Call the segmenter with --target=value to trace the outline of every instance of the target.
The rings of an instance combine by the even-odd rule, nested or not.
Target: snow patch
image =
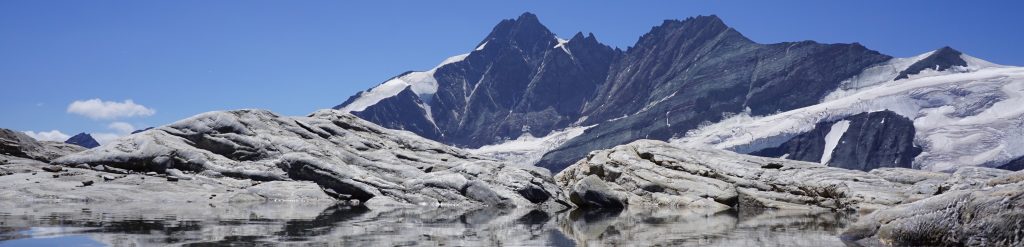
[[[557,44],[552,48],[560,48],[566,53],[570,55],[572,55],[572,53],[567,49],[566,45],[567,45],[569,41],[567,40],[556,37]]]
[[[466,150],[474,154],[493,158],[515,164],[534,165],[541,159],[544,154],[560,146],[569,140],[578,136],[584,133],[584,131],[596,125],[573,127],[554,131],[543,137],[535,137],[528,133],[525,133],[517,139],[495,144],[485,146],[475,149]]]
[[[833,153],[835,149],[838,145],[842,136],[843,136],[848,129],[850,122],[845,120],[834,123],[831,127],[830,132],[826,134],[825,139],[825,145],[822,156],[820,162],[822,164],[828,164],[830,161]]]
[[[443,66],[464,60],[469,54],[467,53],[449,57],[433,68],[427,71],[423,71],[411,72],[404,75],[393,78],[371,89],[360,93],[359,98],[338,110],[345,112],[350,112],[363,111],[368,107],[377,103],[384,99],[392,97],[396,95],[406,88],[411,86],[411,90],[419,96],[425,103],[429,103],[436,92],[438,86],[437,81],[434,76],[435,71]],[[429,106],[425,106],[429,110]]]

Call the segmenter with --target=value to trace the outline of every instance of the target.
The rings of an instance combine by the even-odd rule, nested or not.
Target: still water
[[[798,211],[732,212],[709,214],[677,209],[638,209],[593,211],[581,210],[550,212],[535,210],[490,208],[471,210],[452,208],[402,208],[372,209],[322,203],[276,203],[219,205],[201,204],[161,205],[111,204],[39,204],[19,205],[0,202],[0,246],[142,246],[183,245],[187,246],[256,245],[333,246],[659,246],[843,246],[837,235],[853,216],[825,212],[817,213]]]

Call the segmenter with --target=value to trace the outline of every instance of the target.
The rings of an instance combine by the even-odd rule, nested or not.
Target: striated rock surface
[[[152,172],[183,181],[225,177],[235,179],[261,181],[313,181],[332,197],[344,200],[355,200],[370,205],[548,206],[562,206],[560,191],[551,179],[549,172],[541,168],[504,164],[471,156],[464,151],[416,136],[409,132],[385,129],[349,114],[334,110],[323,110],[306,117],[282,117],[265,110],[238,110],[205,113],[168,125],[122,138],[103,146],[57,159],[54,164],[69,166],[101,166],[128,172]]]
[[[166,203],[189,203],[194,202],[215,205],[249,202],[282,201],[320,201],[326,203],[335,203],[336,199],[325,194],[316,183],[306,181],[278,181],[262,182],[226,177],[211,177],[200,175],[186,175],[175,181],[168,180],[171,176],[164,174],[129,173],[124,170],[100,165],[96,166],[63,167],[59,170],[48,169],[52,165],[34,160],[0,155],[0,159],[7,160],[0,168],[0,201],[15,203],[126,203],[156,206]]]
[[[1024,245],[1024,172],[1017,172],[992,179],[975,187],[966,187],[962,190],[953,190],[936,196],[878,211],[863,217],[845,231],[842,235],[843,240],[866,246],[912,245],[919,246],[1019,246]],[[984,174],[983,170],[967,172],[975,175]]]
[[[895,205],[934,194],[942,177],[937,174],[916,174],[905,169],[885,170],[892,174],[888,178],[866,172],[829,167],[818,164],[737,154],[726,151],[707,149],[684,149],[661,141],[641,140],[607,150],[597,151],[558,174],[555,179],[573,203],[582,207],[606,207],[610,205],[649,206],[674,206],[722,211],[732,208],[759,208],[852,211],[869,211]],[[935,183],[934,190],[926,190],[915,187],[920,182]],[[902,170],[912,173],[899,180]],[[931,181],[928,176],[936,176]]]
[[[49,141],[38,141],[23,133],[6,129],[0,128],[0,154],[43,161],[48,161],[64,155],[81,151],[86,149],[79,146],[75,145]]]
[[[683,148],[659,141],[641,140],[607,150],[597,151],[555,176],[555,181],[561,186],[572,203],[584,208],[626,208],[630,210],[674,206],[675,210],[709,215],[709,220],[725,212],[737,211],[741,215],[762,212],[766,209],[797,210],[791,212],[819,212],[826,210],[845,212],[858,212],[866,214],[845,230],[829,230],[848,244],[870,246],[1020,246],[1024,237],[1024,173],[981,167],[963,167],[952,173],[945,173],[899,168],[880,168],[867,172],[830,167],[815,163],[742,155],[719,150]],[[600,236],[601,231],[583,229],[591,235]],[[617,226],[611,230],[622,232],[630,226]]]

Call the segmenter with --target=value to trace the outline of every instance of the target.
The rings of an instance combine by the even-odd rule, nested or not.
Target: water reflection
[[[489,208],[472,210],[452,208],[399,208],[377,209],[320,203],[286,203],[214,205],[189,204],[181,205],[153,205],[43,204],[15,205],[0,203],[0,241],[0,245],[38,244],[59,242],[81,244],[82,238],[104,245],[176,245],[197,246],[243,244],[305,245],[404,246],[416,245],[479,246],[538,246],[542,245],[577,246],[665,245],[670,246],[753,246],[774,245],[797,246],[837,246],[843,244],[836,236],[852,217],[838,214],[782,211],[710,213],[675,209],[579,210],[556,212],[538,210]]]

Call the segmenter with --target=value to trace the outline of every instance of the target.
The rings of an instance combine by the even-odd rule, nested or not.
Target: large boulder
[[[473,156],[464,151],[419,137],[409,132],[385,129],[347,113],[334,110],[322,110],[305,117],[285,117],[263,110],[238,110],[205,113],[165,126],[128,136],[99,147],[55,160],[54,164],[70,166],[103,166],[135,172],[152,172],[174,176],[223,177],[263,181],[313,181],[332,197],[350,201],[357,200],[368,205],[499,206],[558,206],[565,204],[548,171],[540,168],[500,163]]]
[[[829,167],[813,163],[743,155],[721,150],[681,148],[661,141],[643,140],[593,153],[555,176],[555,180],[563,189],[572,202],[581,207],[605,207],[620,202],[629,206],[671,206],[718,211],[734,208],[758,208],[857,211],[872,211],[929,196],[935,193],[946,177],[938,174],[917,174],[908,169],[889,169],[890,177],[885,177],[861,171]],[[915,187],[918,182],[935,185],[932,191]],[[924,178],[906,178],[896,181],[899,176]]]
[[[862,217],[842,234],[843,239],[860,245],[873,246],[893,245],[942,246],[1024,246],[1024,171],[989,179],[986,183],[973,183],[961,190],[953,190],[936,196],[878,211]],[[976,176],[978,171],[972,171]]]

